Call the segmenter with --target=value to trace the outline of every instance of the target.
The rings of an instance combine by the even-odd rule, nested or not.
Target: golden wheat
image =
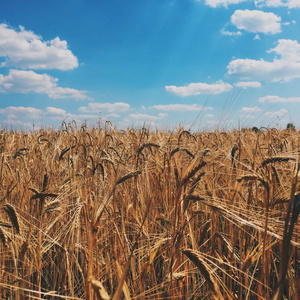
[[[1,130],[0,138],[0,299],[28,299],[217,299],[295,299],[299,298],[299,249],[300,245],[299,204],[299,131],[264,129],[257,132],[250,130],[237,130],[194,133],[181,128],[171,131],[152,131],[147,128],[117,131],[109,121],[102,127],[89,129],[86,125],[79,127],[76,121],[68,124],[64,122],[60,130],[41,130],[25,132]]]

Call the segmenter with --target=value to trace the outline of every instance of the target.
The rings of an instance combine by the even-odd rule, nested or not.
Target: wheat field
[[[64,124],[60,130],[33,130],[28,132],[1,130],[0,135],[0,177],[0,299],[194,299],[300,299],[300,226],[297,220],[299,212],[298,181],[300,136],[298,131],[273,129],[220,131],[195,133],[179,128],[173,131],[151,131],[147,128],[116,130],[109,121],[101,128],[79,127],[74,123]]]

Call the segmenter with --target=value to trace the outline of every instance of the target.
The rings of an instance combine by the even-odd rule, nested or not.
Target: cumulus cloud
[[[300,45],[297,41],[291,40],[281,39],[275,48],[269,50],[268,53],[274,53],[279,56],[279,58],[275,57],[273,61],[269,62],[262,59],[258,60],[248,59],[238,59],[231,61],[227,67],[229,75],[237,75],[244,79],[251,80],[266,80],[278,82],[279,81],[289,81],[296,78],[300,78]]]
[[[1,67],[14,67],[26,69],[48,69],[71,70],[78,67],[78,60],[68,48],[67,42],[57,37],[49,41],[43,41],[41,36],[37,35],[31,31],[27,31],[24,27],[20,26],[18,31],[8,27],[7,24],[0,24],[0,57],[4,57],[4,62],[2,62]]]
[[[236,10],[231,17],[231,23],[236,26],[239,30],[243,30],[255,33],[273,34],[281,32],[281,18],[273,13],[269,12],[265,12],[258,10]]]
[[[18,127],[16,128],[21,128],[28,129],[32,128],[33,124],[28,122],[24,122],[19,120],[11,119],[7,119],[9,120],[5,120],[1,121],[1,124],[15,128]]]
[[[116,112],[118,113],[127,111],[130,107],[131,106],[127,103],[121,102],[117,102],[113,103],[89,103],[87,107],[81,107],[79,108],[79,112],[96,112],[94,113],[104,110],[102,111],[107,111],[111,113],[115,113]]]
[[[164,113],[159,113],[159,115],[157,116],[150,115],[148,114],[143,114],[137,113],[135,114],[131,114],[130,113],[129,118],[133,120],[151,121],[156,121],[162,119],[168,115]]]
[[[28,71],[11,69],[6,77],[0,73],[0,92],[5,93],[40,93],[47,94],[51,98],[56,99],[69,98],[73,98],[77,100],[81,100],[90,99],[86,94],[86,92],[70,88],[66,88],[60,87],[57,84],[58,79],[50,76],[46,74],[39,74],[32,71]]]
[[[260,108],[255,106],[256,107],[244,107],[240,110],[243,112],[251,113],[260,112],[261,110]]]
[[[231,85],[220,80],[220,81],[217,82],[213,84],[201,83],[191,83],[185,86],[165,86],[166,91],[177,96],[183,97],[196,95],[205,94],[219,94],[225,92],[226,92],[232,89]]]
[[[41,119],[42,117],[42,111],[41,109],[37,109],[33,107],[24,107],[20,106],[20,107],[9,106],[0,110],[0,114],[5,115],[7,119],[11,120],[24,119]]]
[[[66,111],[62,109],[55,107],[47,107],[43,110],[32,107],[12,106],[0,109],[0,124],[7,126],[10,126],[14,128],[24,129],[28,129],[32,128],[34,122],[38,128],[43,122],[43,126],[51,125],[55,125],[59,126],[64,119],[70,121],[75,120],[79,123],[86,123],[90,126],[96,126],[99,119],[99,115],[89,114],[73,114]]]
[[[272,112],[266,112],[264,115],[268,117],[274,118],[277,117],[282,117],[284,116],[289,112],[285,109],[280,109],[280,110]]]
[[[46,112],[51,115],[65,116],[66,115],[66,111],[65,110],[54,107],[46,107]]]
[[[241,81],[243,82],[239,82],[235,83],[235,86],[238,87],[245,89],[248,88],[259,88],[261,87],[261,83],[257,81]]]
[[[286,7],[291,9],[296,8],[300,8],[300,1],[298,0],[259,0],[255,1],[255,3],[257,6],[261,6],[276,7]]]
[[[210,107],[206,107],[200,106],[196,104],[192,104],[188,105],[184,104],[169,104],[165,105],[155,105],[149,108],[153,108],[158,110],[167,111],[174,111],[178,112],[185,111],[196,111],[207,110],[211,110],[214,108]]]
[[[300,103],[300,97],[286,97],[288,98],[281,97],[274,95],[267,95],[269,96],[260,97],[259,100],[260,103]]]
[[[290,61],[296,62],[300,63],[300,44],[295,40],[279,39],[278,44],[275,48],[269,50],[268,52],[271,53],[273,52],[281,56],[281,59],[287,62]]]
[[[235,4],[239,4],[239,3],[247,1],[248,0],[205,0],[205,4],[211,7],[215,8],[221,6],[223,6],[227,8],[229,6],[227,5]]]

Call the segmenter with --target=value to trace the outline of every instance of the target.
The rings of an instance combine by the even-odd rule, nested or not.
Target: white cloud
[[[9,120],[4,120],[0,121],[0,124],[14,128],[30,129],[34,127],[33,126],[34,123],[19,121],[21,120],[7,119]],[[38,127],[39,129],[39,126],[35,127],[37,128]]]
[[[250,32],[257,33],[273,34],[281,32],[281,23],[280,25],[281,18],[273,13],[269,12],[265,12],[258,10],[236,10],[231,17],[231,23],[236,26],[240,30],[245,30]]]
[[[231,85],[220,80],[220,81],[217,82],[213,84],[201,83],[191,83],[185,86],[179,86],[181,87],[173,86],[165,86],[166,91],[177,96],[183,97],[202,94],[219,94],[225,92],[226,92],[232,89]]]
[[[238,59],[231,61],[227,68],[228,68],[228,75],[239,75],[241,78],[251,80],[261,80],[282,81],[289,81],[295,78],[300,77],[300,65],[291,63],[292,64],[287,64],[281,60],[275,60],[272,62],[268,62],[263,60],[241,59]]]
[[[64,88],[57,86],[58,79],[50,76],[46,74],[39,74],[32,71],[28,71],[11,69],[6,77],[0,73],[0,92],[5,93],[42,93],[46,94],[51,98],[56,99],[69,98],[73,98],[77,100],[81,100],[90,99],[86,94],[86,92],[70,88]]]
[[[192,104],[188,105],[184,104],[170,104],[166,105],[155,105],[149,108],[153,108],[158,110],[167,111],[175,111],[179,112],[184,111],[196,111],[207,110],[211,110],[214,108],[210,107],[206,107],[200,106],[196,104]]]
[[[130,114],[129,117],[130,119],[137,120],[150,121],[154,121],[162,119],[168,115],[164,113],[159,113],[159,115],[157,116],[155,116],[147,114],[141,114],[137,113],[135,114]]]
[[[281,56],[281,59],[287,62],[291,61],[300,63],[300,44],[295,40],[279,39],[278,44],[275,48],[269,50],[268,52],[271,53],[273,52]]]
[[[205,117],[208,118],[213,118],[215,116],[212,114],[206,114]]]
[[[260,40],[260,36],[257,34],[256,34],[253,39],[254,40]]]
[[[268,51],[268,53],[274,53],[280,56],[280,58],[276,58],[271,62],[266,61],[262,59],[258,60],[248,59],[238,59],[231,61],[227,67],[229,75],[237,75],[244,79],[251,80],[268,80],[277,82],[280,81],[289,81],[296,78],[300,78],[300,45],[297,41],[281,39],[276,47]]]
[[[287,0],[287,4],[288,8],[300,8],[300,1],[298,0]]]
[[[51,115],[57,115],[62,116],[66,115],[66,111],[65,110],[53,107],[46,107],[46,112]]]
[[[227,8],[229,6],[227,5],[235,4],[239,4],[239,3],[247,1],[248,0],[205,0],[205,4],[211,7],[215,8],[221,6],[223,6]]]
[[[63,120],[70,122],[74,120],[79,123],[83,123],[86,122],[93,126],[95,126],[97,121],[99,121],[99,116],[95,115],[87,114],[76,114],[66,113],[65,115],[61,115],[55,114],[49,116],[48,114],[47,117],[48,118],[53,121],[58,122],[60,125]]]
[[[107,117],[110,118],[118,118],[122,117],[118,114],[114,113],[110,113],[110,115],[109,113]]]
[[[73,98],[76,100],[92,100],[91,98],[86,95],[87,91],[82,91],[71,88],[66,88],[55,86],[50,90],[47,92],[46,92],[50,98],[57,99],[69,98]]]
[[[272,112],[266,112],[264,115],[268,117],[274,118],[275,117],[282,117],[284,116],[289,112],[285,109],[280,109],[280,110]]]
[[[255,106],[256,107],[244,107],[240,110],[243,112],[251,113],[260,112],[261,110],[260,108]]]
[[[99,116],[95,115],[87,114],[75,114],[67,113],[65,117],[64,115],[64,118],[70,121],[71,120],[76,120],[78,122],[86,122],[84,121],[90,122],[94,122],[99,120]],[[51,118],[57,120],[61,122],[62,121],[62,117],[60,116],[56,116]]]
[[[97,126],[97,122],[99,122],[99,116],[91,114],[75,114],[69,113],[62,109],[54,107],[47,107],[43,110],[32,107],[19,107],[11,106],[1,109],[0,110],[0,124],[7,126],[11,126],[13,128],[28,129],[32,128],[34,122],[38,128],[41,123],[43,127],[44,126],[52,125],[56,126],[60,126],[63,120],[67,120],[67,122],[71,122],[75,120],[80,124],[87,123],[89,127]]]
[[[244,81],[242,82],[238,82],[234,84],[237,87],[244,88],[242,89],[251,88],[259,88],[261,87],[261,83],[257,81]]]
[[[222,125],[220,126],[224,125],[222,122],[215,120],[206,120],[207,125],[208,124],[216,127]]]
[[[221,31],[222,36],[223,35],[230,36],[238,36],[242,35],[241,31],[233,32],[227,30],[223,28]]]
[[[107,111],[111,113],[117,112],[118,113],[127,111],[130,107],[131,106],[127,103],[121,102],[117,102],[113,103],[89,103],[87,107],[81,107],[79,108],[79,112],[92,112],[97,113],[102,110]]]
[[[0,114],[1,114],[5,115],[7,119],[11,120],[22,119],[31,119],[29,120],[36,119],[41,119],[42,117],[42,111],[41,109],[37,109],[33,107],[24,107],[20,106],[20,107],[9,106],[0,110]]]
[[[99,116],[98,115],[84,114],[68,114],[71,118],[76,120],[77,121],[97,121],[99,120]]]
[[[294,8],[300,8],[300,1],[298,0],[259,0],[254,2],[258,6],[278,7],[286,7],[291,9]]]
[[[262,103],[300,103],[300,97],[291,97],[285,98],[273,95],[267,95],[269,96],[261,97],[259,98],[259,102]]]
[[[43,41],[41,37],[35,34],[31,31],[26,31],[21,25],[18,30],[8,28],[7,24],[0,24],[0,56],[4,57],[5,61],[1,65],[1,67],[13,67],[35,69],[50,69],[71,70],[78,67],[78,61],[76,56],[68,49],[66,40],[60,40],[59,36],[49,41]]]

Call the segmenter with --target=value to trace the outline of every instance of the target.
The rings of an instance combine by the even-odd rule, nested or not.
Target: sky
[[[217,129],[237,129],[256,126],[285,128],[289,122],[300,128],[300,0],[131,0],[127,1],[115,0],[44,0],[1,0],[0,17],[0,128],[29,131],[34,128],[60,128],[63,121],[74,124],[92,126],[103,126],[108,119],[118,129],[148,127],[169,130],[180,126],[194,131]]]

